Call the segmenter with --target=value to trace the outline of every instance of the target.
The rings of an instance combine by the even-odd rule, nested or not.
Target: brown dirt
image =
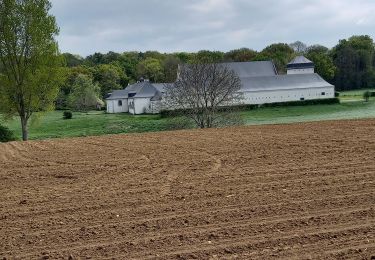
[[[23,259],[99,259],[267,259],[274,258],[297,259],[375,259],[375,120],[299,124],[172,132],[138,135],[123,135],[8,144],[0,144],[0,257]]]

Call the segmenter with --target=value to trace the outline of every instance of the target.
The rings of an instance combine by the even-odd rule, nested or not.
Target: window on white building
[[[121,106],[123,105],[122,100],[119,100],[118,102],[118,106],[122,107]]]

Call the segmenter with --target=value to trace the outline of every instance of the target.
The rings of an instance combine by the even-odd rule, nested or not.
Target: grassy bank
[[[173,123],[165,119],[162,119],[158,116],[147,115],[143,116],[133,116],[126,114],[106,114],[103,112],[73,113],[73,119],[69,120],[63,120],[61,111],[55,111],[51,112],[39,114],[30,121],[29,134],[30,139],[45,139],[52,138],[73,137],[99,135],[109,134],[126,133],[152,132],[173,129]],[[12,130],[17,136],[21,136],[20,124],[18,118],[14,118],[13,120],[2,122]]]
[[[152,132],[170,130],[176,129],[180,127],[180,119],[162,118],[158,115],[152,115],[134,116],[127,114],[107,114],[95,111],[87,113],[75,113],[72,120],[62,120],[62,111],[51,112],[40,114],[33,118],[30,125],[30,139],[42,139],[72,137],[123,133],[131,133]],[[329,105],[315,105],[303,106],[262,108],[248,111],[241,112],[241,115],[246,125],[273,124],[329,120],[371,118],[375,118],[375,98],[369,102],[365,102],[360,99],[363,91],[357,91],[343,97],[352,97],[347,99],[345,98],[341,104]],[[9,121],[5,121],[0,118],[0,123],[4,124],[14,131],[17,137],[21,136],[20,124],[18,118]]]

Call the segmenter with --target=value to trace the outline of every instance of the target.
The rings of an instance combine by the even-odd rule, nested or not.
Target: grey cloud
[[[289,42],[300,40],[310,44],[318,43],[331,47],[340,39],[349,37],[355,34],[367,34],[375,38],[374,30],[375,22],[375,2],[371,0],[326,0],[285,0],[281,1],[269,0],[258,1],[248,0],[52,0],[53,6],[52,12],[57,18],[61,31],[58,40],[62,51],[86,55],[96,52],[140,50],[157,50],[163,52],[186,51],[196,51],[201,49],[220,50],[225,51],[236,48],[247,47],[259,50],[272,43],[279,42]]]

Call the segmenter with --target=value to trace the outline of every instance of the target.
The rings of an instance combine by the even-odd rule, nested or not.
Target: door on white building
[[[114,110],[113,101],[109,101],[108,104],[108,111],[106,112],[110,113],[114,113]]]

